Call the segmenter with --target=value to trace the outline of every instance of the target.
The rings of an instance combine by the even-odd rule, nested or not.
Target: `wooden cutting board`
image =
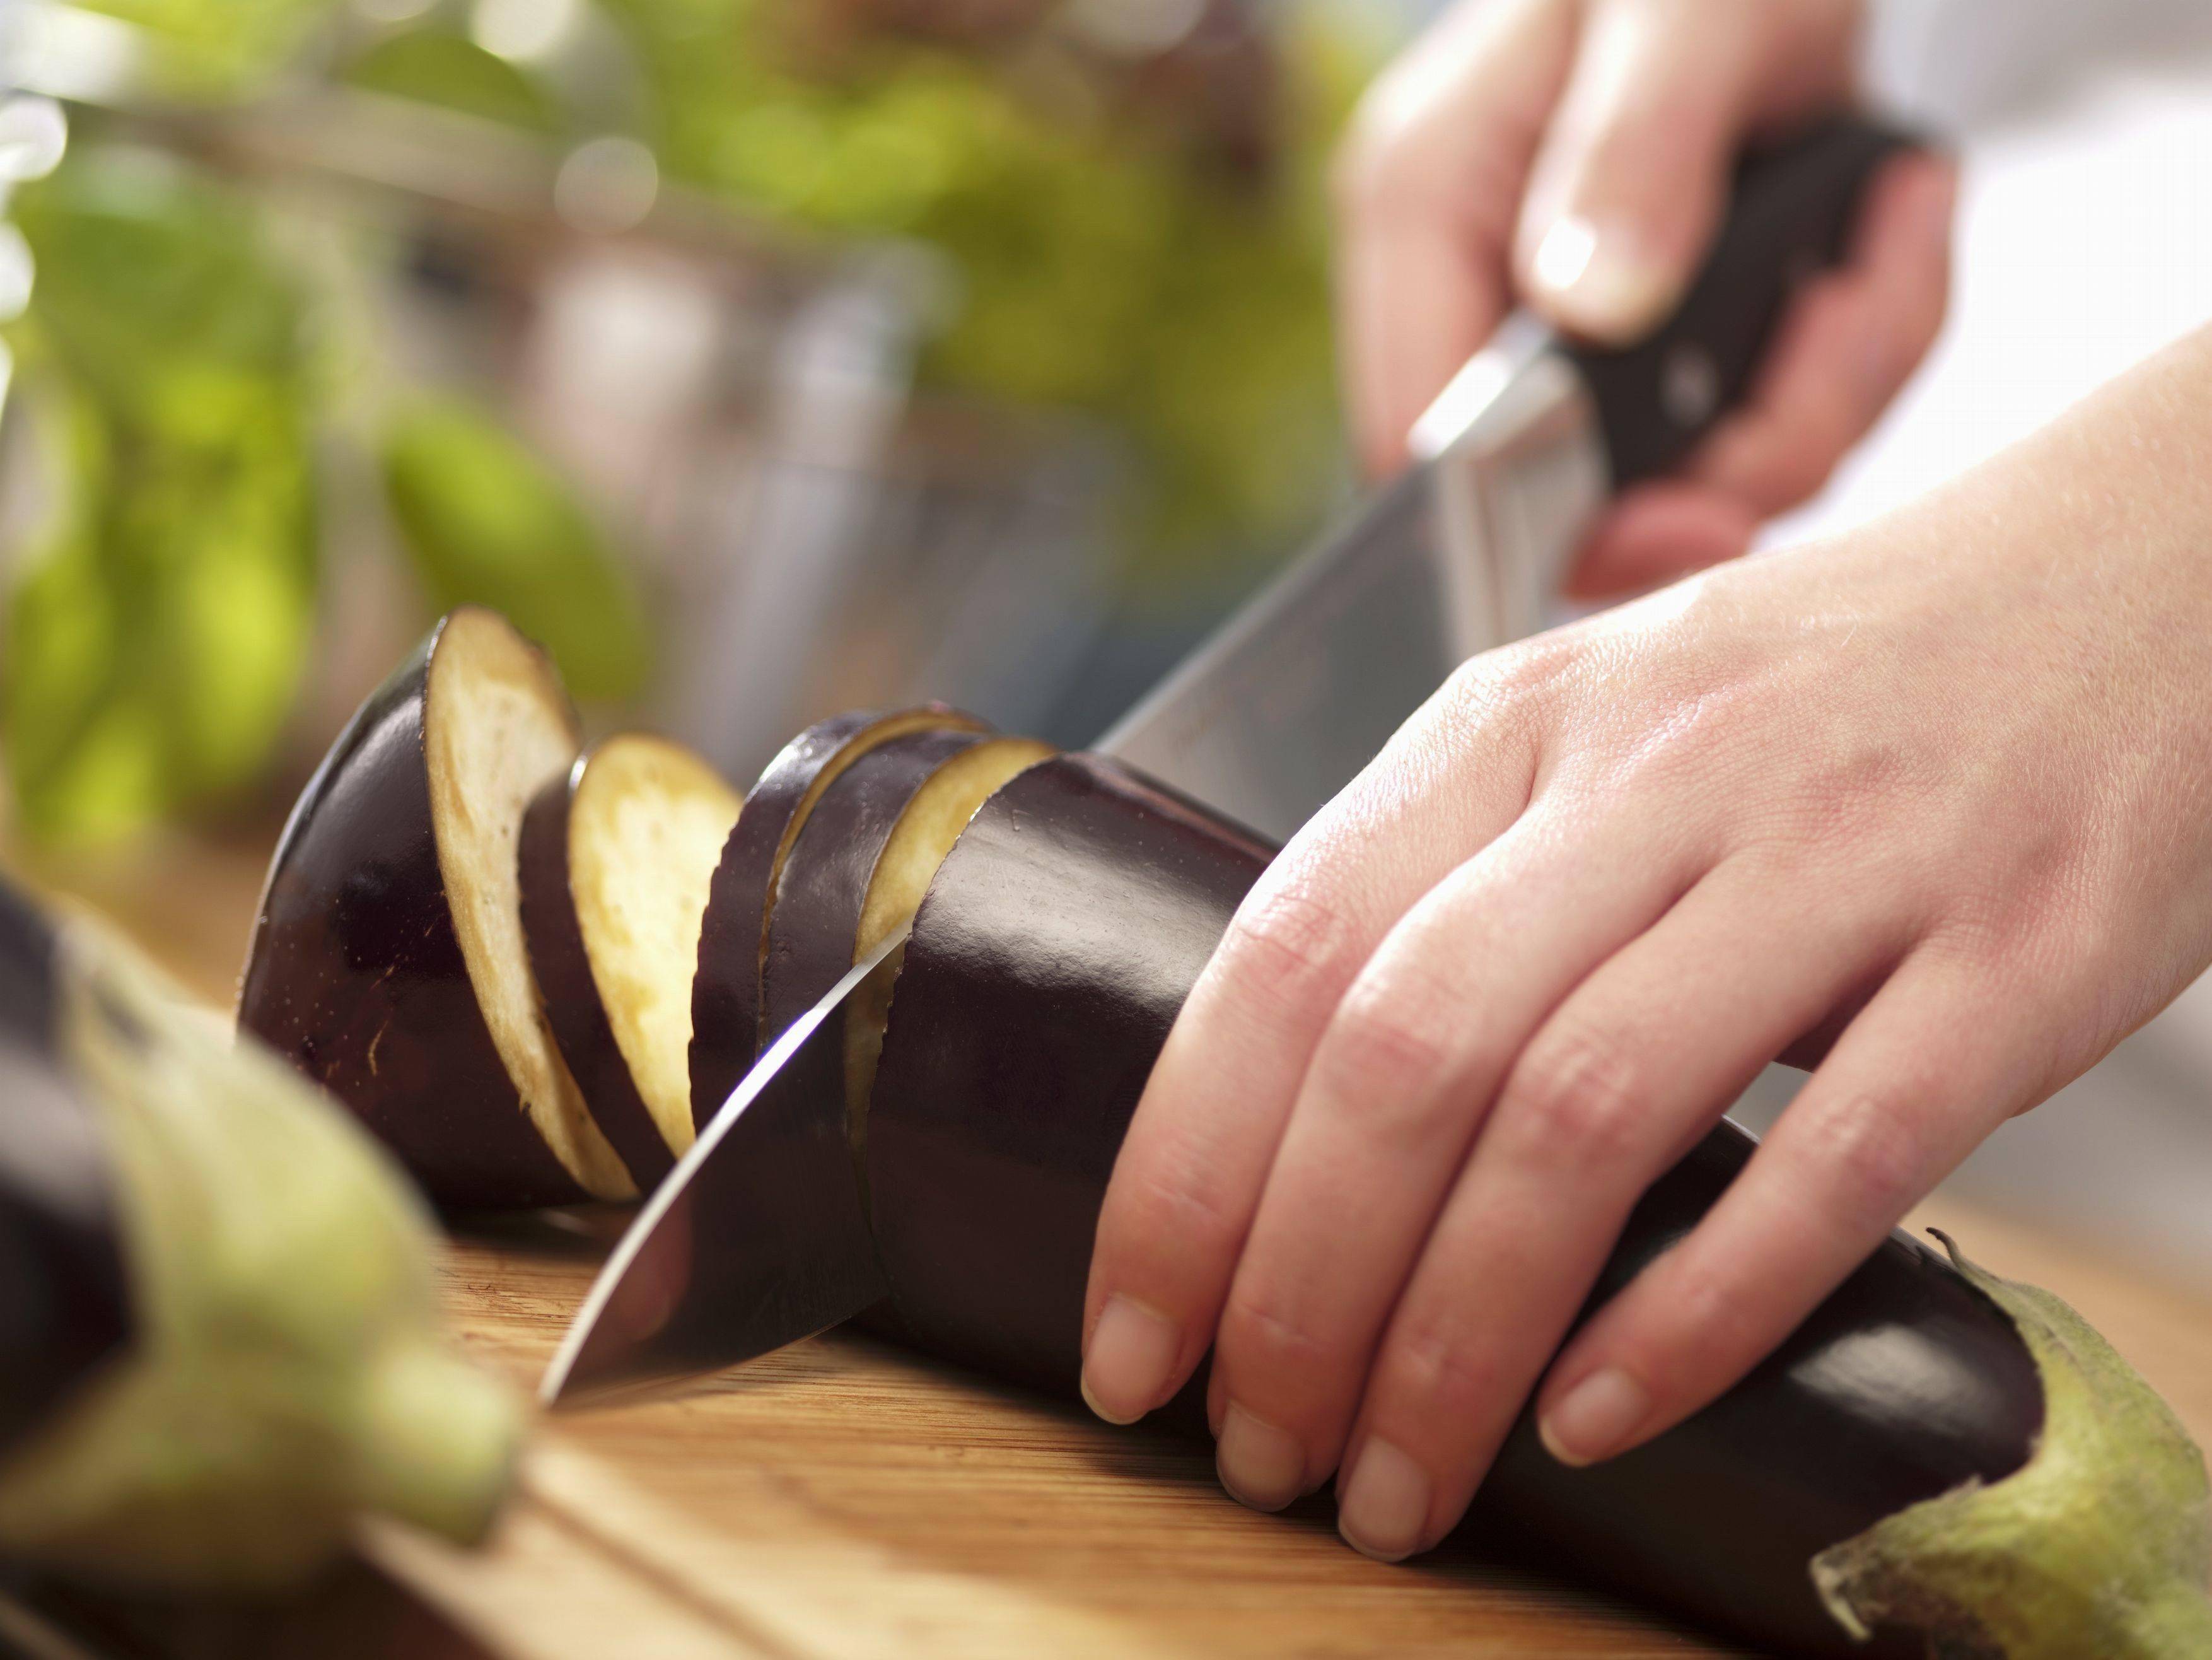
[[[1089,1655],[1600,1657],[1720,1656],[1744,1653],[1541,1573],[1456,1548],[1400,1569],[1368,1563],[1337,1542],[1322,1499],[1279,1517],[1255,1515],[1224,1498],[1202,1452],[1006,1390],[856,1335],[835,1333],[727,1373],[618,1406],[544,1420],[509,1515],[488,1550],[471,1555],[385,1529],[368,1543],[374,1560],[496,1654],[516,1660],[606,1660],[606,1656],[945,1657]],[[1938,1206],[1929,1213],[1994,1270],[2050,1286],[2085,1310],[2173,1401],[2200,1439],[2212,1443],[2212,1310],[2022,1228]],[[456,1243],[448,1290],[455,1323],[471,1348],[524,1386],[534,1385],[604,1247],[588,1236],[530,1225]]]
[[[362,1555],[295,1608],[242,1620],[226,1610],[61,1603],[51,1644],[29,1625],[43,1616],[0,1591],[0,1648],[58,1657],[185,1655],[235,1660],[689,1660],[1097,1655],[1585,1657],[1624,1660],[1743,1653],[1570,1584],[1461,1550],[1395,1569],[1366,1562],[1335,1541],[1325,1500],[1263,1517],[1222,1496],[1204,1452],[996,1388],[854,1335],[836,1334],[713,1378],[618,1408],[541,1420],[503,1521],[486,1549],[460,1552],[393,1525],[372,1529]],[[2212,1304],[2158,1286],[2063,1239],[1937,1201],[1921,1219],[1946,1226],[1984,1267],[2049,1286],[2075,1303],[2166,1393],[2203,1444],[2212,1444]],[[232,844],[183,842],[155,859],[36,872],[43,883],[105,909],[211,1001],[228,1000],[266,854],[264,835],[244,830]],[[536,1220],[454,1243],[447,1298],[462,1342],[531,1391],[622,1218],[610,1213],[572,1228]]]

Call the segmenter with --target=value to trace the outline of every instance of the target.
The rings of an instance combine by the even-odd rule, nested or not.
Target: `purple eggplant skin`
[[[694,981],[690,1073],[695,1125],[702,1129],[750,1067],[763,1043],[763,970],[769,947],[768,931],[783,866],[811,811],[838,775],[872,748],[903,733],[940,727],[983,733],[985,723],[945,706],[932,705],[896,712],[854,711],[830,717],[805,730],[776,755],[748,794],[710,884]]]
[[[908,1341],[978,1369],[1067,1396],[1077,1393],[1085,1284],[1103,1192],[1146,1078],[1184,998],[1273,848],[1110,760],[1072,754],[1030,768],[986,803],[937,875],[908,945],[870,1110],[867,1160],[873,1230]],[[1719,1402],[1637,1450],[1585,1470],[1566,1469],[1543,1452],[1524,1416],[1478,1495],[1467,1536],[1491,1531],[1563,1560],[1576,1572],[1793,1657],[1917,1657],[1919,1640],[1893,1633],[1856,1645],[1820,1607],[1808,1569],[1813,1555],[1895,1511],[1971,1480],[1997,1481],[2026,1462],[2042,1425],[2043,1389],[2032,1358],[2007,1317],[1936,1254],[1899,1234],[1886,1243],[1771,1357]],[[1634,1212],[1583,1315],[1694,1225],[1747,1161],[1753,1139],[1724,1123],[1656,1183]],[[1202,1376],[1164,1416],[1202,1433]]]
[[[589,757],[580,757],[570,770],[547,783],[526,812],[519,838],[521,916],[529,954],[555,1042],[588,1104],[591,1114],[641,1192],[649,1193],[674,1167],[676,1158],[640,1093],[606,1012],[586,952],[569,880],[569,825],[571,800],[584,775]]]
[[[450,1209],[521,1208],[576,1202],[587,1197],[529,1121],[480,1011],[448,907],[433,827],[423,727],[429,665],[445,627],[441,623],[358,710],[308,783],[282,834],[258,914],[241,990],[239,1025],[349,1106],[397,1155],[436,1204]]]
[[[853,967],[854,946],[875,866],[910,800],[945,762],[984,739],[976,731],[949,728],[915,733],[887,741],[856,760],[825,791],[796,839],[786,863],[767,931],[768,947],[762,974],[762,1032],[768,1042],[815,1005]]]
[[[130,1346],[137,1324],[116,1193],[94,1110],[71,1079],[58,1034],[60,954],[58,939],[44,915],[15,889],[0,880],[0,1457],[12,1451],[69,1406],[90,1379]]]

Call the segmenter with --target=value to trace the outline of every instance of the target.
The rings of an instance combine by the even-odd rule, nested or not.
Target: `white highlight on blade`
[[[756,1101],[798,1049],[847,1002],[862,982],[908,940],[913,928],[910,919],[889,934],[812,1007],[787,1027],[747,1072],[690,1148],[647,1200],[636,1219],[617,1243],[567,1331],[538,1391],[543,1405],[557,1405],[576,1364],[613,1297],[664,1218],[689,1186],[699,1168],[712,1158],[740,1116]]]

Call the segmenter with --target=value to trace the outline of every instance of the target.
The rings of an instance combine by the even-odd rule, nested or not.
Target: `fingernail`
[[[1571,329],[1606,340],[1628,340],[1645,332],[1658,321],[1674,296],[1675,279],[1668,269],[1644,251],[1634,234],[1615,227],[1604,228],[1583,216],[1570,216],[1555,222],[1540,240],[1531,265],[1531,280],[1547,311]]]
[[[1269,1511],[1280,1510],[1301,1495],[1304,1484],[1304,1459],[1302,1446],[1286,1432],[1256,1418],[1232,1402],[1227,1408],[1217,1447],[1217,1465],[1220,1481],[1233,1497],[1251,1508]]]
[[[1118,1294],[1109,1299],[1093,1331],[1084,1360],[1080,1387],[1085,1400],[1097,1415],[1111,1423],[1124,1425],[1137,1421],[1157,1405],[1170,1380],[1180,1346],[1174,1324],[1155,1310]]]
[[[1574,1387],[1539,1423],[1540,1438],[1555,1459],[1570,1468],[1595,1463],[1620,1449],[1646,1419],[1651,1408],[1649,1392],[1634,1378],[1617,1368],[1607,1368],[1593,1374]]]
[[[1427,1526],[1431,1488],[1425,1470],[1401,1450],[1388,1441],[1371,1438],[1359,1454],[1339,1504],[1339,1531],[1346,1542],[1364,1554],[1385,1562],[1400,1561],[1420,1548]]]

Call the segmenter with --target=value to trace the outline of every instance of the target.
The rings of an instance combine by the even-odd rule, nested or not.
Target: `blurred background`
[[[1340,491],[1319,177],[1337,121],[1381,49],[1343,9],[1194,0],[15,0],[1,9],[1,305],[9,366],[0,485],[9,575],[0,727],[17,828],[50,848],[115,848],[165,825],[251,813],[289,794],[346,712],[438,611],[465,599],[496,605],[550,648],[592,719],[658,724],[744,780],[794,730],[831,708],[930,695],[1068,742],[1091,737]]]
[[[848,705],[933,695],[1064,743],[1088,740],[1352,492],[1333,396],[1323,171],[1333,136],[1363,81],[1433,6],[1399,0],[0,0],[0,844],[41,879],[118,910],[211,996],[227,996],[276,824],[340,721],[442,608],[467,599],[500,606],[554,651],[595,728],[642,721],[692,742],[740,781],[807,719]],[[1868,49],[1869,85],[1963,153],[1966,175],[1954,320],[1933,362],[1831,489],[1768,537],[1774,546],[1861,522],[1981,459],[2212,312],[2212,16],[2198,0],[1882,0]],[[2057,1102],[2000,1133],[1953,1184],[2212,1289],[2212,992],[2202,985]],[[1796,1081],[1778,1070],[1739,1110],[1755,1123],[1779,1110]]]

